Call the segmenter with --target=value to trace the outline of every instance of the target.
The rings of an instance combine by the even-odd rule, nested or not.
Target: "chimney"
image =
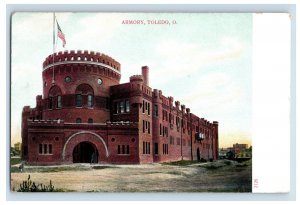
[[[177,110],[179,110],[180,104],[180,102],[179,101],[175,101],[175,105]]]
[[[149,86],[149,70],[148,66],[142,66],[142,75],[144,80],[144,84],[148,86]]]

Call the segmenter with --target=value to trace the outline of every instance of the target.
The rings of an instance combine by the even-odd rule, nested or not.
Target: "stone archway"
[[[65,162],[70,162],[68,163],[74,162],[74,154],[80,156],[75,156],[75,161],[84,162],[89,160],[92,155],[92,151],[94,151],[97,155],[97,162],[101,161],[99,160],[105,161],[109,156],[109,154],[107,146],[105,142],[101,136],[93,132],[87,131],[81,131],[71,135],[65,143],[63,147],[62,156],[62,160]],[[90,155],[90,157],[87,156]]]
[[[98,151],[95,145],[89,142],[86,141],[78,143],[75,147],[74,146],[72,157],[73,155],[73,163],[98,163]]]

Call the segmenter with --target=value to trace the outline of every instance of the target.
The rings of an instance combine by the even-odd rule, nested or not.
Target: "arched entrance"
[[[96,146],[89,142],[85,141],[76,145],[73,150],[73,163],[98,163],[98,157],[99,155]]]

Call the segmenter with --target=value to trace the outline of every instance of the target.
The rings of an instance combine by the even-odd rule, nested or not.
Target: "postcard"
[[[264,89],[257,86],[270,83],[276,76],[285,80],[279,93],[286,93],[289,89],[289,72],[281,73],[272,67],[272,78],[259,80],[260,72],[257,59],[265,55],[258,47],[269,42],[259,39],[265,35],[255,33],[257,18],[261,22],[269,18],[278,19],[276,27],[270,26],[270,30],[284,27],[284,42],[289,42],[288,35],[290,22],[288,14],[220,13],[145,13],[15,12],[11,18],[11,137],[10,160],[10,191],[15,192],[208,192],[289,192],[289,162],[282,162],[285,168],[277,186],[269,182],[270,174],[261,174],[265,169],[268,146],[258,141],[263,137],[268,144],[270,130],[260,131],[268,126],[261,125],[268,120],[260,116],[274,104],[262,105],[260,101],[267,93],[257,94]],[[281,156],[288,160],[289,139],[282,143],[285,150]],[[289,44],[278,44],[279,52],[285,52],[288,57]],[[288,97],[274,102],[289,108]],[[289,126],[288,113],[281,116]],[[277,35],[267,37],[277,42]],[[273,166],[271,157],[268,165]],[[284,127],[283,132],[289,137]]]

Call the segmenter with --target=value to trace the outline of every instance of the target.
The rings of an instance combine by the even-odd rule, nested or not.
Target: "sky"
[[[248,13],[235,14],[231,13],[117,13],[56,13],[57,19],[66,39],[66,47],[62,48],[62,43],[58,38],[55,47],[56,52],[67,50],[89,50],[104,53],[116,59],[121,65],[121,83],[128,83],[130,75],[141,74],[141,66],[147,65],[149,69],[149,83],[151,88],[162,90],[164,96],[172,96],[192,110],[191,112],[210,121],[219,121],[219,147],[229,147],[236,143],[244,143],[251,144],[251,131],[252,41],[252,14]],[[11,59],[11,143],[21,141],[21,115],[23,106],[28,105],[35,108],[35,97],[42,94],[42,64],[46,57],[53,53],[53,13],[24,13],[16,13],[12,16]],[[127,20],[143,21],[143,24],[124,24]],[[169,24],[153,24],[161,20],[165,22],[169,21]]]

